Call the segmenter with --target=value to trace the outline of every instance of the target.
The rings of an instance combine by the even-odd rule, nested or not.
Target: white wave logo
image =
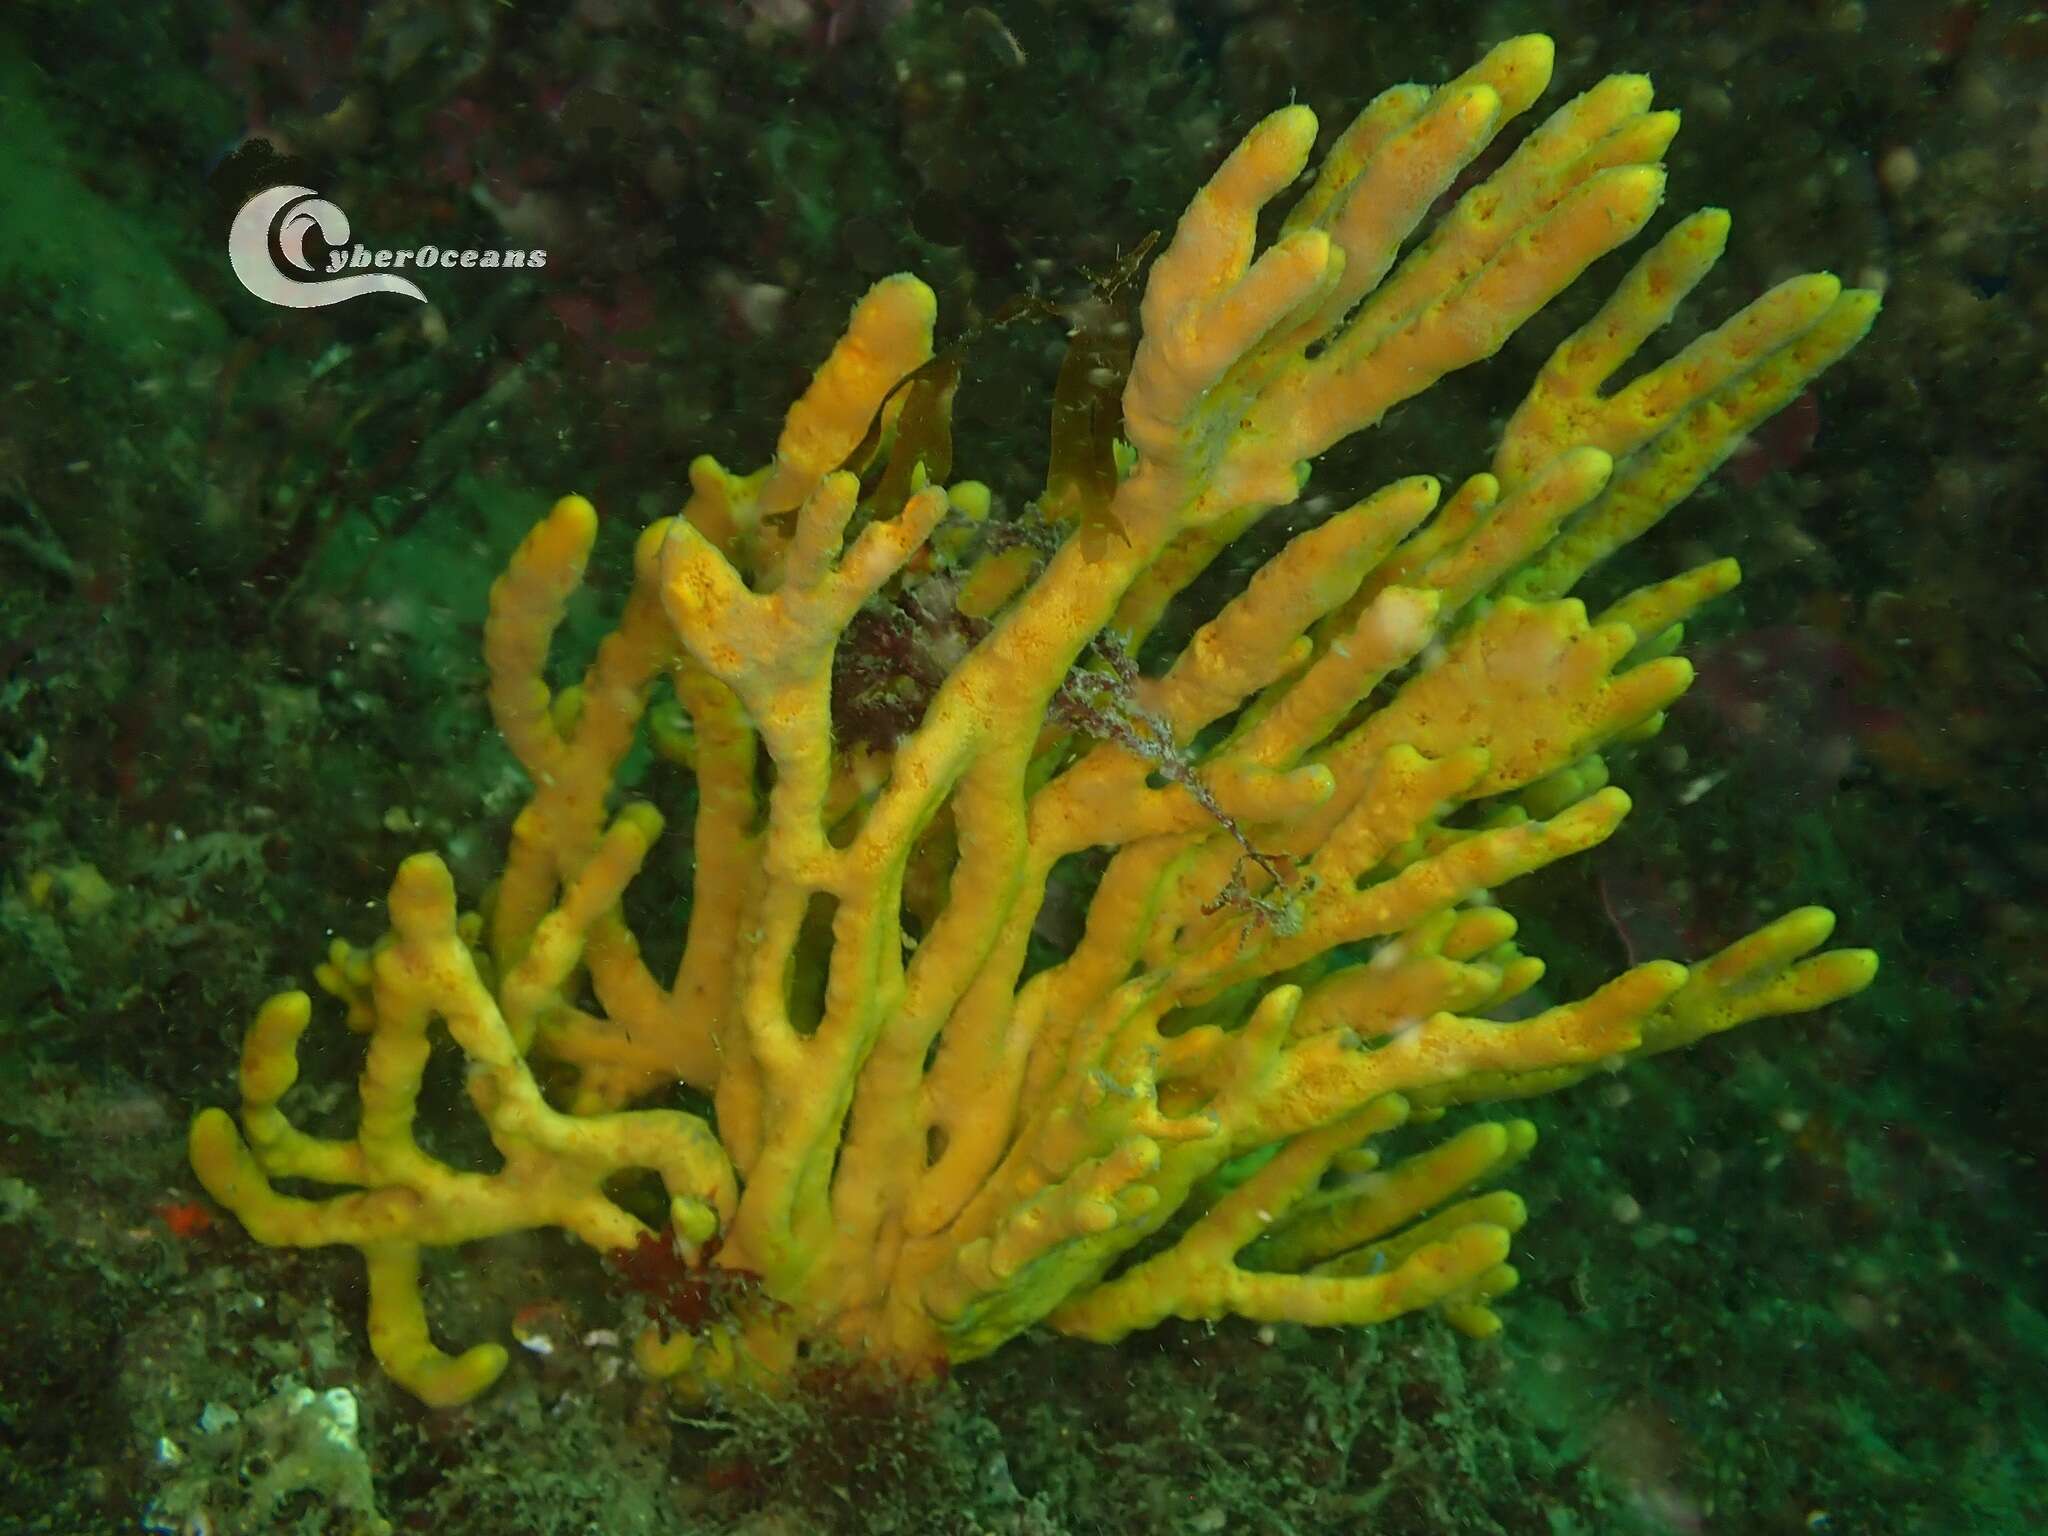
[[[315,230],[330,248],[341,249],[349,243],[350,224],[342,210],[309,188],[282,184],[265,190],[243,204],[232,224],[229,239],[230,262],[238,279],[255,296],[282,307],[309,308],[328,306],[371,293],[393,293],[427,303],[426,294],[410,280],[390,273],[369,272],[307,280],[278,265],[279,254],[287,266],[310,276],[317,271],[306,250],[307,235]]]

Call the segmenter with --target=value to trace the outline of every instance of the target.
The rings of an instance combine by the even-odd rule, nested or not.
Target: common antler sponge
[[[339,944],[317,977],[369,1039],[356,1136],[314,1139],[281,1114],[310,1000],[290,992],[264,1006],[244,1048],[241,1120],[209,1109],[191,1129],[194,1168],[262,1243],[356,1245],[369,1262],[372,1347],[393,1377],[432,1403],[465,1400],[503,1370],[500,1345],[445,1356],[430,1340],[418,1282],[420,1249],[552,1225],[612,1254],[672,1240],[685,1260],[742,1277],[708,1319],[641,1340],[642,1366],[687,1384],[784,1376],[807,1339],[901,1367],[980,1356],[1034,1323],[1105,1341],[1176,1315],[1359,1325],[1434,1306],[1470,1333],[1492,1331],[1521,1202],[1481,1188],[1532,1146],[1527,1121],[1479,1124],[1375,1173],[1374,1138],[1447,1105],[1546,1092],[1621,1058],[1851,995],[1875,972],[1868,951],[1824,951],[1831,915],[1797,910],[1700,965],[1640,964],[1582,1000],[1495,1022],[1542,974],[1492,892],[1610,836],[1630,808],[1600,754],[1651,731],[1692,674],[1674,652],[1685,616],[1738,579],[1732,561],[1703,565],[1588,614],[1571,587],[1686,496],[1743,438],[1865,334],[1878,300],[1821,274],[1794,277],[1620,390],[1602,390],[1718,259],[1729,218],[1711,209],[1678,221],[1542,369],[1486,471],[1445,493],[1428,477],[1390,484],[1303,531],[1159,665],[1167,606],[1256,519],[1298,497],[1315,456],[1499,347],[1534,313],[1652,218],[1676,121],[1638,76],[1612,76],[1557,111],[1417,239],[1432,206],[1549,81],[1552,44],[1521,37],[1445,86],[1390,89],[1343,131],[1263,251],[1257,220],[1305,171],[1318,123],[1298,105],[1260,122],[1196,196],[1148,274],[1117,414],[1114,347],[1096,347],[1061,406],[1057,488],[1026,527],[994,516],[985,487],[947,479],[952,370],[933,360],[934,296],[910,275],[876,284],[785,423],[772,463],[743,477],[700,458],[683,513],[645,530],[624,612],[578,688],[553,696],[543,679],[550,642],[595,536],[591,505],[568,497],[528,536],[495,586],[486,639],[495,720],[535,783],[486,915],[465,918],[438,857],[408,859],[391,890],[391,933],[366,953]],[[676,974],[651,975],[620,904],[663,820],[645,803],[612,804],[621,762],[643,728],[693,789],[695,874]],[[834,653],[864,610],[946,640],[887,733],[834,730]],[[437,1018],[468,1059],[468,1093],[504,1163],[492,1174],[448,1167],[414,1137],[415,1102]],[[673,1230],[658,1235],[607,1193],[613,1174],[658,1174]],[[682,1082],[711,1095],[716,1119],[630,1105]],[[1086,916],[1051,958],[1029,944],[1050,900]],[[573,1067],[574,1090],[550,1103],[532,1069],[542,1054]],[[278,1193],[280,1176],[338,1187],[324,1200]]]

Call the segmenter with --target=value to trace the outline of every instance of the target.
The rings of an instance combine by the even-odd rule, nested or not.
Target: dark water
[[[1365,5],[1216,0],[943,6],[920,0],[116,6],[29,0],[0,24],[0,356],[0,1234],[0,1531],[2018,1533],[2048,1526],[2048,1321],[2042,1314],[2048,837],[2040,803],[2048,629],[2043,530],[2048,22],[2019,4]],[[1706,957],[1787,910],[1822,905],[1883,967],[1866,991],[1512,1106],[1541,1136],[1509,1181],[1528,1204],[1498,1338],[1468,1339],[1430,1310],[1365,1329],[1174,1319],[1106,1347],[1037,1327],[933,1382],[815,1346],[772,1393],[683,1403],[632,1364],[631,1334],[652,1315],[681,1332],[788,1314],[745,1273],[607,1265],[543,1215],[428,1236],[426,1314],[442,1348],[502,1342],[503,1376],[459,1406],[427,1407],[372,1355],[362,1258],[347,1245],[266,1246],[199,1184],[186,1150],[191,1116],[237,1100],[236,1060],[263,998],[305,981],[336,939],[373,944],[395,870],[422,850],[444,859],[464,910],[491,900],[530,778],[493,729],[482,635],[491,583],[558,495],[587,495],[603,519],[550,674],[567,684],[619,618],[640,528],[681,506],[700,453],[746,470],[774,454],[783,413],[876,280],[911,270],[937,295],[936,347],[959,372],[945,481],[982,480],[994,499],[851,618],[825,693],[839,755],[881,763],[988,629],[952,579],[988,550],[1130,546],[1110,509],[1040,503],[1055,399],[1085,488],[1116,484],[1117,306],[1128,306],[1195,189],[1267,112],[1301,102],[1333,133],[1383,88],[1452,78],[1506,37],[1556,38],[1549,91],[1433,198],[1440,218],[1549,112],[1612,73],[1643,71],[1683,121],[1656,216],[1499,346],[1320,459],[1309,490],[1225,548],[1136,651],[1091,646],[1051,707],[1061,729],[1149,751],[1140,690],[1286,540],[1400,476],[1480,471],[1545,358],[1685,213],[1729,209],[1727,253],[1632,370],[1659,362],[1775,283],[1820,270],[1884,297],[1869,337],[1767,421],[1671,515],[1576,588],[1594,612],[1639,585],[1733,555],[1744,581],[1686,625],[1694,682],[1654,736],[1604,753],[1635,809],[1609,840],[1494,891],[1549,971],[1503,1020],[1582,997],[1630,964]],[[658,748],[684,717],[656,679],[653,726],[598,788],[661,803],[670,821],[622,909],[660,975],[678,965],[685,922],[763,855]],[[504,1181],[529,1165],[464,1092],[477,1058],[436,1022],[409,1135],[448,1171]],[[355,1137],[364,1044],[321,997],[286,1108],[313,1135]],[[1226,913],[1264,944],[1318,889],[1251,824]],[[1074,854],[1008,964],[1050,975],[1080,947],[1101,857]],[[934,384],[884,433],[829,457],[867,475],[861,521],[938,438]],[[319,1183],[270,1167],[286,1196],[370,1188],[354,1241],[419,1233],[421,1195],[395,1173]],[[577,1073],[544,1047],[608,1000],[575,968],[553,990],[530,1080],[572,1111]],[[900,946],[914,950],[952,890],[949,811],[908,875]],[[814,910],[783,988],[792,1013],[833,1018],[829,929]],[[636,1079],[638,1104],[740,1122],[709,1067]],[[590,1186],[627,1227],[662,1225],[658,1185]],[[1250,984],[1167,1025],[1236,1030],[1258,997]],[[1149,757],[1154,787],[1200,782],[1205,739]],[[961,1095],[952,1083],[932,1154],[986,1113]],[[766,821],[767,759],[730,781]],[[1235,1162],[1199,1186],[1183,1221],[1251,1170]],[[487,992],[526,948],[522,934],[479,963]],[[1312,986],[1357,945],[1275,975]],[[1101,351],[1062,375],[1068,330]],[[1312,892],[1290,916],[1266,875]],[[1445,1140],[1409,1127],[1390,1159]]]

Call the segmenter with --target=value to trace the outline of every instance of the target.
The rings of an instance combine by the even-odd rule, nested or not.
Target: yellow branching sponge
[[[441,861],[423,852],[398,873],[388,936],[367,954],[339,945],[317,977],[369,1039],[355,1138],[313,1139],[280,1113],[310,1002],[299,992],[269,1002],[245,1045],[242,1115],[200,1114],[190,1144],[201,1180],[263,1243],[356,1245],[370,1265],[372,1345],[390,1373],[429,1402],[462,1401],[503,1369],[497,1344],[447,1357],[430,1342],[419,1290],[420,1250],[550,1225],[614,1253],[653,1241],[746,1282],[714,1320],[647,1330],[641,1365],[684,1386],[776,1378],[812,1343],[905,1367],[980,1356],[1033,1324],[1104,1341],[1174,1316],[1357,1325],[1432,1306],[1471,1334],[1492,1332],[1521,1202],[1486,1185],[1533,1144],[1527,1121],[1478,1124],[1381,1168],[1372,1140],[1453,1104],[1527,1096],[1754,1019],[1824,1006],[1870,982],[1868,951],[1824,951],[1831,915],[1798,910],[1702,964],[1641,964],[1586,998],[1496,1022],[1542,974],[1492,894],[1516,877],[1603,841],[1629,810],[1601,754],[1647,735],[1691,678],[1674,651],[1686,615],[1738,579],[1722,560],[1629,595],[1594,617],[1568,591],[1687,495],[1743,438],[1865,334],[1878,301],[1823,274],[1793,278],[1619,391],[1603,389],[1717,260],[1729,220],[1711,209],[1677,222],[1543,369],[1491,464],[1445,497],[1428,477],[1388,485],[1300,534],[1179,646],[1160,627],[1177,595],[1256,519],[1299,496],[1314,457],[1503,343],[1524,321],[1652,218],[1676,115],[1652,110],[1647,80],[1617,75],[1561,108],[1417,240],[1428,210],[1549,81],[1551,43],[1523,37],[1444,87],[1397,86],[1343,131],[1267,249],[1255,237],[1262,208],[1302,177],[1318,125],[1299,105],[1266,118],[1197,195],[1147,277],[1116,439],[1055,441],[1062,488],[1031,542],[975,482],[948,482],[951,373],[932,354],[934,297],[909,275],[876,285],[753,475],[698,460],[684,512],[645,531],[626,611],[577,689],[550,693],[545,658],[596,531],[590,504],[569,497],[529,536],[496,586],[486,640],[494,717],[536,785],[483,915],[461,917]],[[643,735],[690,785],[695,861],[679,968],[655,977],[620,906],[661,822],[645,804],[611,805],[622,761]],[[886,740],[835,717],[835,679],[865,638],[938,611],[923,695]],[[451,1168],[414,1138],[415,1102],[437,1019],[467,1059],[469,1095],[504,1164],[489,1175]],[[670,1207],[659,1239],[613,1176],[658,1175]],[[683,1084],[710,1096],[713,1118],[627,1106]],[[276,1191],[278,1177],[342,1189],[318,1200]]]

